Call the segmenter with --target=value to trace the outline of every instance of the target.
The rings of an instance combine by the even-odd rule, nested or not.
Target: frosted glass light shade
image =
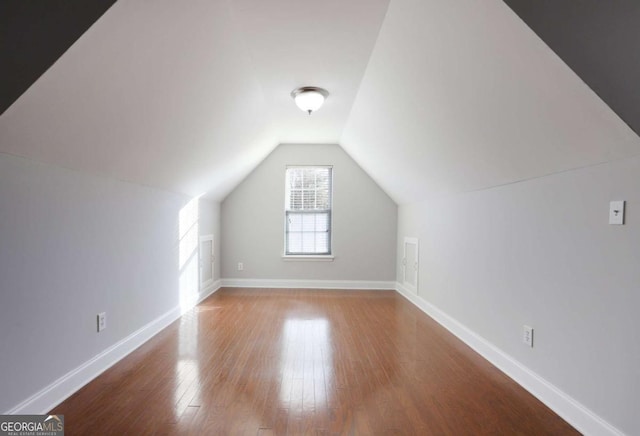
[[[295,97],[295,101],[297,106],[302,110],[306,112],[310,113],[320,108],[324,102],[324,96],[316,91],[307,91],[299,94]]]
[[[310,114],[320,108],[324,102],[325,98],[329,95],[327,91],[321,88],[313,87],[302,87],[294,90],[291,94],[294,99],[297,106],[302,110]]]

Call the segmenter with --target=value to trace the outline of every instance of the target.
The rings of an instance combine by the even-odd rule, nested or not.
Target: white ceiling
[[[208,192],[210,197],[221,201],[278,143],[339,143],[399,204],[419,200],[436,193],[479,189],[639,154],[640,139],[500,0],[391,0],[284,0],[191,0],[187,3],[170,0],[120,0],[0,117],[0,151],[69,168],[192,195]],[[324,86],[331,94],[324,107],[309,117],[296,108],[288,93],[302,85]]]
[[[172,0],[117,1],[38,81],[0,117],[0,151],[70,168],[191,195],[206,193],[220,201],[280,142],[338,142],[385,14],[388,0],[315,1],[303,0],[235,0],[231,1],[191,0],[187,3]],[[296,107],[289,94],[296,86],[318,85],[331,91],[325,107],[310,117]]]
[[[347,126],[341,139],[341,145],[399,204],[417,201],[439,193],[477,190],[640,154],[640,138],[612,111],[501,1],[452,0],[392,0]]]
[[[273,117],[273,126],[279,143],[338,143],[385,15],[389,0],[278,0],[274,1],[246,0],[232,0],[231,4],[233,14],[239,25],[241,35],[247,44],[256,76],[261,85],[269,110]],[[305,116],[292,102],[290,91],[301,86],[320,86],[331,92],[323,107],[311,116]]]

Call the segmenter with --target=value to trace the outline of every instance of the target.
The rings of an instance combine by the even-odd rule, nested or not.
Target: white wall
[[[395,204],[351,158],[338,145],[280,145],[222,202],[222,248],[224,255],[222,266],[222,278],[341,280],[389,281],[395,278],[395,250],[397,209]],[[304,262],[286,261],[282,259],[284,248],[284,217],[285,171],[286,165],[325,165],[333,165],[333,253],[336,259],[332,262]],[[237,271],[237,262],[244,262],[244,271]]]
[[[440,197],[399,207],[398,238],[400,244],[404,235],[420,238],[419,295],[504,351],[627,434],[640,434],[640,418],[637,413],[640,402],[640,345],[637,328],[640,299],[640,157],[615,162],[480,191]],[[608,209],[610,200],[627,200],[626,226],[608,225]],[[529,349],[521,341],[523,323],[535,327],[535,348]],[[398,258],[398,272],[402,271]]]
[[[0,411],[4,413],[85,362],[153,320],[180,305],[183,283],[190,282],[178,267],[180,211],[192,200],[184,196],[41,164],[0,153],[0,374]],[[215,202],[205,208],[206,220],[215,228],[219,214]],[[96,330],[96,314],[107,311],[107,329],[98,334]]]

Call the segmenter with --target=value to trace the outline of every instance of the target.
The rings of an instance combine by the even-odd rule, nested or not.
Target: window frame
[[[333,185],[334,168],[333,165],[286,165],[284,173],[285,181],[283,217],[283,260],[318,261],[333,261],[334,257],[333,238],[333,212],[334,208]],[[327,243],[328,245],[328,253],[287,253],[289,236],[288,227],[288,217],[290,212],[299,214],[310,213],[318,213],[318,211],[312,210],[306,210],[293,211],[288,209],[289,191],[287,184],[287,173],[289,169],[293,169],[297,168],[324,168],[329,169],[330,174],[329,181],[329,210],[324,210],[328,215],[328,221],[329,235]]]

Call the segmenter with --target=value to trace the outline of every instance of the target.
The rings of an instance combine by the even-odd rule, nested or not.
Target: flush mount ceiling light
[[[294,99],[297,106],[302,110],[310,114],[320,108],[329,94],[325,89],[314,87],[301,87],[292,91],[291,95]]]

